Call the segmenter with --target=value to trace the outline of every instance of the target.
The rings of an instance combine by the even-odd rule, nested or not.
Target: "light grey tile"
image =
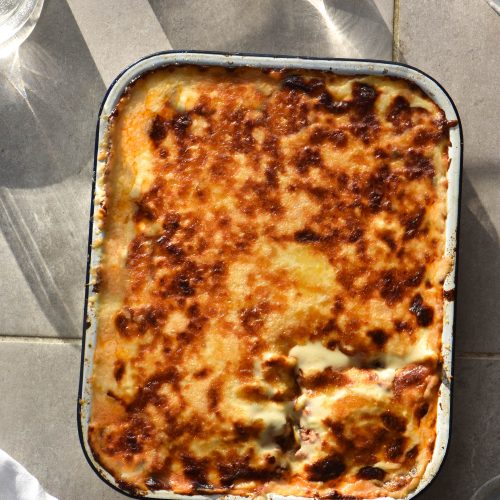
[[[500,293],[500,197],[497,190],[500,185],[500,91],[498,85],[500,78],[500,51],[497,44],[500,39],[500,19],[484,0],[453,0],[445,2],[434,0],[401,0],[399,21],[400,59],[425,71],[442,83],[454,100],[461,116],[464,133],[464,161],[458,289],[457,348],[463,352],[500,352],[500,309],[497,304]]]
[[[500,93],[498,86],[500,78],[500,51],[497,46],[500,36],[500,19],[484,0],[450,0],[445,2],[438,0],[400,0],[399,31],[401,59],[427,72],[439,81],[448,90],[455,102],[462,117],[466,146],[465,150],[466,168],[476,168],[499,164],[500,115],[498,111]]]
[[[499,241],[500,219],[500,164],[498,168],[494,167],[464,170],[461,214],[458,275],[458,295],[457,308],[456,347],[459,352],[500,352],[500,309],[498,305],[500,294],[500,245]]]
[[[22,318],[24,332],[29,332],[34,335],[44,336],[53,331],[52,326],[40,309],[38,302],[33,300],[26,300],[26,297],[30,297],[32,292],[13,254],[2,233],[0,231],[0,283],[9,283],[8,291],[4,289],[1,294],[2,306],[4,313],[2,316],[1,333],[5,335],[15,335],[18,331],[20,322],[20,318]]]
[[[0,334],[78,337],[81,331],[91,179],[91,166],[97,113],[104,90],[104,85],[65,0],[50,0],[45,3],[40,19],[31,36],[20,48],[18,56],[0,62],[0,228],[3,234],[0,267],[16,271],[4,273],[0,297],[4,306],[12,301],[11,290],[24,294],[16,308],[6,309],[9,319],[0,328]],[[25,307],[26,314],[13,314],[21,305]],[[22,280],[18,275],[18,270],[23,274]]]
[[[392,13],[393,0],[366,0],[362,2],[353,2],[349,0],[254,0],[250,2],[245,0],[197,0],[190,2],[179,2],[175,0],[150,0],[150,4],[157,15],[174,49],[187,49],[328,57],[347,57],[391,59],[392,49],[392,22],[388,21]]]
[[[86,463],[78,439],[76,425],[76,402],[80,353],[78,345],[10,342],[2,341],[0,345],[0,364],[2,371],[0,390],[2,401],[0,408],[0,447],[19,461],[38,478],[44,487],[61,500],[100,499],[115,499],[123,498],[101,482]],[[440,474],[421,498],[427,500],[449,499],[468,500],[473,492],[483,483],[500,472],[498,460],[500,453],[500,399],[496,397],[500,370],[500,359],[462,359],[458,358],[455,369],[452,438],[447,458]]]
[[[418,500],[469,500],[471,496],[484,482],[500,474],[500,418],[500,398],[498,398],[498,380],[500,380],[500,359],[456,359],[453,401],[453,418],[450,444],[448,454],[441,471],[428,489],[420,496]]]
[[[40,482],[45,489],[60,500],[120,499],[124,497],[103,483],[87,464],[80,446],[77,430],[76,410],[80,354],[80,347],[75,344],[51,344],[35,342],[0,341],[0,364],[1,368],[0,391],[2,402],[0,406],[0,447],[27,468]]]

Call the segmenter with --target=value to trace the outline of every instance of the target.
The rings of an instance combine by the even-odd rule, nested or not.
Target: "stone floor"
[[[0,445],[38,478],[47,491],[63,500],[125,498],[102,483],[85,462],[77,436],[76,407],[80,354],[80,331],[95,119],[105,89],[119,69],[140,55],[164,48],[299,54],[315,56],[394,59],[420,68],[441,82],[453,97],[461,115],[465,138],[457,332],[452,435],[447,459],[439,476],[419,498],[430,500],[467,500],[482,483],[500,473],[500,399],[497,395],[500,370],[500,256],[499,234],[500,226],[500,93],[497,86],[500,79],[500,18],[484,0],[395,0],[370,0],[194,0],[195,8],[174,0],[45,0],[41,20],[15,59],[0,62],[0,276],[3,313],[0,331]]]

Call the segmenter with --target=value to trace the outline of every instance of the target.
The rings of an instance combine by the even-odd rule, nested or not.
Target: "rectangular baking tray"
[[[445,255],[452,259],[453,265],[444,282],[444,291],[452,291],[445,296],[442,338],[442,355],[443,359],[442,378],[439,394],[436,429],[437,433],[433,455],[419,484],[418,488],[406,496],[405,500],[413,499],[426,488],[438,473],[446,454],[450,434],[454,320],[456,315],[456,281],[458,233],[462,161],[462,132],[458,112],[452,100],[443,87],[430,76],[406,64],[369,60],[329,59],[261,55],[184,51],[167,51],[145,57],[124,70],[114,81],[107,90],[99,112],[96,135],[90,223],[80,378],[77,413],[79,438],[85,457],[98,476],[111,487],[132,498],[181,499],[201,499],[209,497],[221,497],[221,495],[181,495],[166,491],[151,491],[141,496],[134,496],[120,488],[112,476],[97,463],[87,440],[92,401],[90,378],[92,373],[94,353],[96,342],[96,317],[95,313],[96,293],[93,288],[95,277],[92,272],[100,263],[100,246],[94,244],[103,236],[94,221],[94,212],[103,197],[98,183],[105,164],[109,119],[123,94],[131,83],[149,71],[171,65],[182,64],[211,65],[228,67],[243,66],[262,68],[289,68],[321,70],[350,75],[377,75],[399,77],[413,82],[432,98],[444,112],[448,121],[458,122],[456,126],[450,128],[450,136],[448,181]],[[267,498],[298,498],[269,494]],[[242,498],[226,494],[224,498]],[[388,496],[377,500],[391,500]]]

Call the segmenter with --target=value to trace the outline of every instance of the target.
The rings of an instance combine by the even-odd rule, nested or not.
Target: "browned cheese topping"
[[[451,265],[444,256],[449,134],[444,112],[416,86],[402,79],[370,76],[342,76],[328,72],[209,68],[174,66],[144,75],[127,90],[112,117],[106,167],[101,180],[104,199],[98,218],[103,236],[97,305],[98,335],[94,362],[92,411],[89,438],[96,459],[128,491],[167,490],[188,494],[229,493],[252,496],[270,492],[308,497],[343,498],[403,497],[417,486],[434,451],[437,396],[440,382],[443,315],[443,280]]]

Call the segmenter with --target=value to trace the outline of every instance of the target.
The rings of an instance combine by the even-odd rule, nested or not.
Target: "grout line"
[[[394,0],[393,19],[393,34],[392,55],[392,59],[395,63],[399,61],[399,57],[400,47],[399,49],[400,39],[399,35],[400,29],[400,0]]]
[[[500,353],[478,352],[460,352],[462,353],[457,352],[456,354],[456,358],[463,359],[482,359],[486,360],[490,359],[495,360],[500,360]]]
[[[54,344],[59,345],[63,344],[72,345],[81,345],[83,339],[79,338],[72,338],[50,337],[32,337],[28,336],[8,335],[0,335],[0,343],[27,343],[50,344]]]
[[[77,345],[79,346],[83,343],[81,338],[68,337],[64,338],[58,337],[45,337],[10,335],[0,334],[0,343],[15,343],[57,345]],[[469,359],[492,360],[500,360],[500,353],[492,352],[457,352],[454,356],[458,359]]]

